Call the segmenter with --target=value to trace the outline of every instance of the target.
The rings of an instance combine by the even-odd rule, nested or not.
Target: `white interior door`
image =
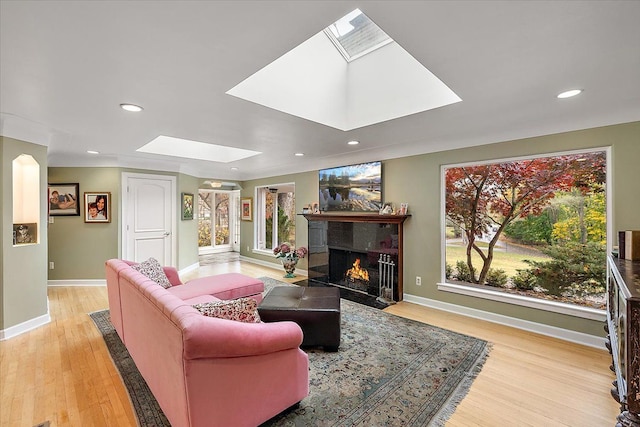
[[[140,262],[152,257],[156,258],[162,265],[175,265],[175,239],[174,234],[176,226],[176,178],[171,176],[123,173],[123,182],[123,258]]]

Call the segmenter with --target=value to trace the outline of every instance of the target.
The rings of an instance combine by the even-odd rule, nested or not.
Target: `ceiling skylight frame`
[[[368,16],[358,9],[356,9],[344,17],[328,26],[323,31],[336,48],[341,54],[347,62],[351,62],[395,41],[376,24]],[[340,22],[346,19],[349,15],[354,15],[354,17],[360,15],[364,16],[370,25],[376,29],[378,33],[386,37],[384,40],[372,45],[360,52],[354,55],[350,55],[332,29],[332,27],[337,27]]]

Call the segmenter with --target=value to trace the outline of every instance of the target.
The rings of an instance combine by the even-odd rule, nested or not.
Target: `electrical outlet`
[[[420,276],[416,276],[416,284],[417,286],[421,286],[421,278]]]
[[[54,222],[54,217],[49,217],[48,222],[51,224],[55,223]]]
[[[52,271],[53,270],[55,266],[54,267],[54,262],[49,262],[49,267]]]
[[[250,252],[250,247],[248,244],[246,248],[247,252]]]

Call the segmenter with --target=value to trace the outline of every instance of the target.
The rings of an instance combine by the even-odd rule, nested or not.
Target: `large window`
[[[596,150],[490,163],[443,166],[444,199],[444,238],[445,262],[443,274],[444,283],[438,289],[529,305],[526,301],[536,300],[551,307],[566,306],[581,307],[586,314],[591,310],[602,310],[605,305],[607,234],[607,150]],[[561,308],[553,311],[566,312]]]
[[[276,246],[285,242],[295,246],[295,188],[294,184],[282,184],[266,187],[257,187],[256,192],[256,234],[255,249],[270,251]]]

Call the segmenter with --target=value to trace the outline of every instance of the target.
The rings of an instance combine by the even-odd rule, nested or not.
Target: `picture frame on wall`
[[[190,193],[184,193],[183,191],[181,199],[181,206],[182,220],[192,220],[194,216],[194,194]]]
[[[80,203],[78,199],[79,195],[79,183],[48,183],[48,208],[49,216],[80,216]]]
[[[84,222],[89,223],[107,223],[111,222],[111,208],[110,204],[111,196],[111,192],[84,192]]]
[[[13,224],[13,245],[17,245],[30,244],[37,243],[37,223],[26,223],[24,224]]]
[[[241,220],[244,221],[252,221],[252,199],[251,197],[241,198]]]

